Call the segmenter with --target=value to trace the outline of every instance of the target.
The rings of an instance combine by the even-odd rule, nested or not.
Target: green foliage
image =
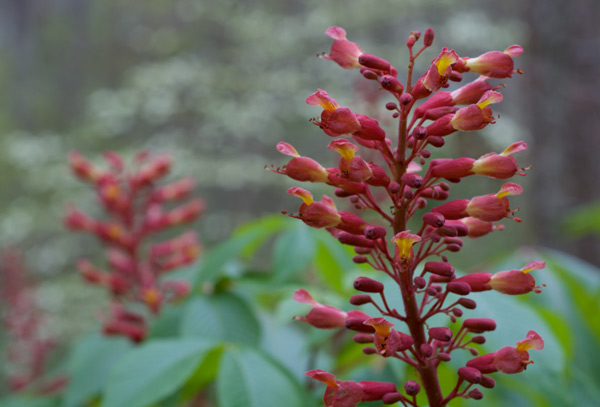
[[[574,236],[581,236],[591,234],[600,234],[600,203],[593,203],[572,212],[564,219],[563,223],[565,228],[568,233]]]

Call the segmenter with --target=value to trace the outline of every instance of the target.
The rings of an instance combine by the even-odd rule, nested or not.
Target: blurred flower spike
[[[528,149],[524,141],[516,141],[500,153],[482,152],[479,158],[463,157],[454,158],[432,153],[432,149],[443,149],[448,137],[458,132],[475,132],[495,123],[498,118],[491,106],[503,101],[502,84],[491,84],[495,78],[508,78],[515,73],[514,59],[524,51],[516,44],[503,51],[490,51],[473,58],[461,56],[453,49],[442,48],[419,76],[415,70],[417,58],[433,44],[435,33],[430,27],[423,33],[412,30],[406,42],[409,58],[405,79],[398,79],[398,70],[387,59],[363,52],[360,46],[348,40],[345,29],[331,26],[325,33],[334,40],[330,54],[321,56],[347,69],[357,69],[360,76],[390,99],[385,103],[386,123],[398,131],[388,134],[376,119],[344,106],[325,90],[319,89],[307,97],[306,103],[321,109],[319,119],[310,119],[331,139],[326,148],[337,153],[337,165],[326,166],[308,157],[302,157],[294,147],[283,141],[276,145],[280,152],[292,158],[285,166],[267,168],[296,181],[322,183],[334,189],[335,198],[349,201],[345,206],[326,195],[318,202],[308,190],[295,186],[287,192],[302,200],[297,215],[282,212],[314,228],[324,228],[340,243],[354,247],[353,263],[369,265],[376,271],[375,275],[356,277],[352,286],[360,293],[350,296],[349,303],[357,308],[366,304],[380,316],[368,315],[356,309],[343,310],[319,303],[305,290],[297,290],[293,299],[313,306],[305,317],[295,317],[318,328],[354,331],[353,341],[363,345],[363,354],[386,358],[390,363],[403,362],[415,370],[416,380],[406,381],[402,390],[387,382],[339,380],[331,373],[318,369],[307,371],[307,376],[326,384],[323,399],[326,407],[353,407],[364,401],[380,400],[384,403],[415,407],[426,404],[431,407],[447,407],[457,398],[480,399],[484,397],[480,388],[494,388],[494,380],[485,374],[494,372],[519,373],[530,363],[528,350],[543,348],[543,340],[533,330],[514,347],[505,347],[494,353],[477,357],[478,351],[472,344],[484,344],[484,334],[496,330],[497,322],[489,318],[467,318],[453,330],[438,320],[445,316],[451,325],[478,305],[469,295],[493,290],[510,296],[542,291],[530,272],[544,267],[544,262],[534,261],[520,269],[490,273],[480,272],[458,277],[447,255],[462,251],[463,238],[479,238],[506,228],[501,222],[507,218],[520,222],[508,197],[522,194],[522,186],[506,181],[496,192],[450,200],[451,184],[473,175],[503,180],[526,173],[513,156]],[[456,384],[452,390],[441,389],[437,366],[452,359],[451,353],[458,349],[468,350],[475,358],[456,370]],[[391,284],[401,295],[393,299],[386,295]],[[464,79],[469,82],[452,90],[444,90]],[[378,114],[373,105],[368,107],[370,114]],[[89,225],[90,221],[80,218],[78,224]]]
[[[146,334],[145,317],[126,309],[127,304],[137,302],[145,305],[152,314],[158,314],[166,301],[178,301],[190,292],[189,284],[185,281],[166,280],[163,274],[194,262],[202,250],[195,232],[189,231],[163,241],[149,240],[152,236],[173,227],[190,224],[204,212],[204,203],[202,199],[190,197],[194,188],[194,181],[190,176],[164,185],[158,182],[168,174],[172,165],[172,159],[166,154],[152,155],[144,150],[136,156],[134,166],[127,169],[122,157],[115,152],[107,152],[104,156],[109,168],[104,169],[96,166],[78,152],[72,152],[69,157],[70,166],[74,174],[95,188],[98,198],[106,214],[106,220],[97,219],[81,211],[73,204],[69,204],[64,222],[70,230],[88,232],[99,238],[107,247],[107,269],[98,268],[87,259],[80,259],[76,265],[87,282],[105,287],[111,292],[113,301],[109,316],[104,317],[104,330],[106,334],[126,336],[136,342],[144,341]],[[173,203],[184,201],[173,208]]]

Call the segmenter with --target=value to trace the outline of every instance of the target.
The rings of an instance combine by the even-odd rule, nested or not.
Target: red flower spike
[[[358,62],[359,56],[363,53],[359,46],[355,43],[347,40],[346,31],[340,27],[335,26],[327,28],[326,35],[334,39],[331,49],[329,54],[320,55],[320,58],[334,61],[344,69],[351,69],[358,68],[361,66]]]

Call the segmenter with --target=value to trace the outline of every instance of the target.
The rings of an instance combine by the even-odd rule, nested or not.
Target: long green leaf
[[[130,353],[117,364],[110,377],[104,395],[103,407],[145,407],[168,396],[181,387],[192,374],[208,352],[214,347],[214,343],[205,341],[186,339],[164,340],[147,343]]]
[[[303,391],[296,381],[282,368],[266,355],[256,350],[249,348],[230,348],[223,356],[217,379],[217,392],[220,407],[303,407],[307,405]]]

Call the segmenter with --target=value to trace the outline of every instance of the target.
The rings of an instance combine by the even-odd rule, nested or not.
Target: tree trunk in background
[[[535,170],[530,173],[533,178],[532,192],[535,210],[533,216],[540,244],[570,252],[600,266],[600,238],[588,237],[575,241],[567,236],[561,223],[568,210],[600,199],[600,96],[600,68],[598,56],[600,49],[600,2],[596,0],[581,0],[570,2],[539,0],[530,0],[526,12],[526,19],[531,31],[530,41],[524,55],[527,60],[526,73],[528,80],[524,82],[528,87],[527,124],[533,136],[535,155]]]

